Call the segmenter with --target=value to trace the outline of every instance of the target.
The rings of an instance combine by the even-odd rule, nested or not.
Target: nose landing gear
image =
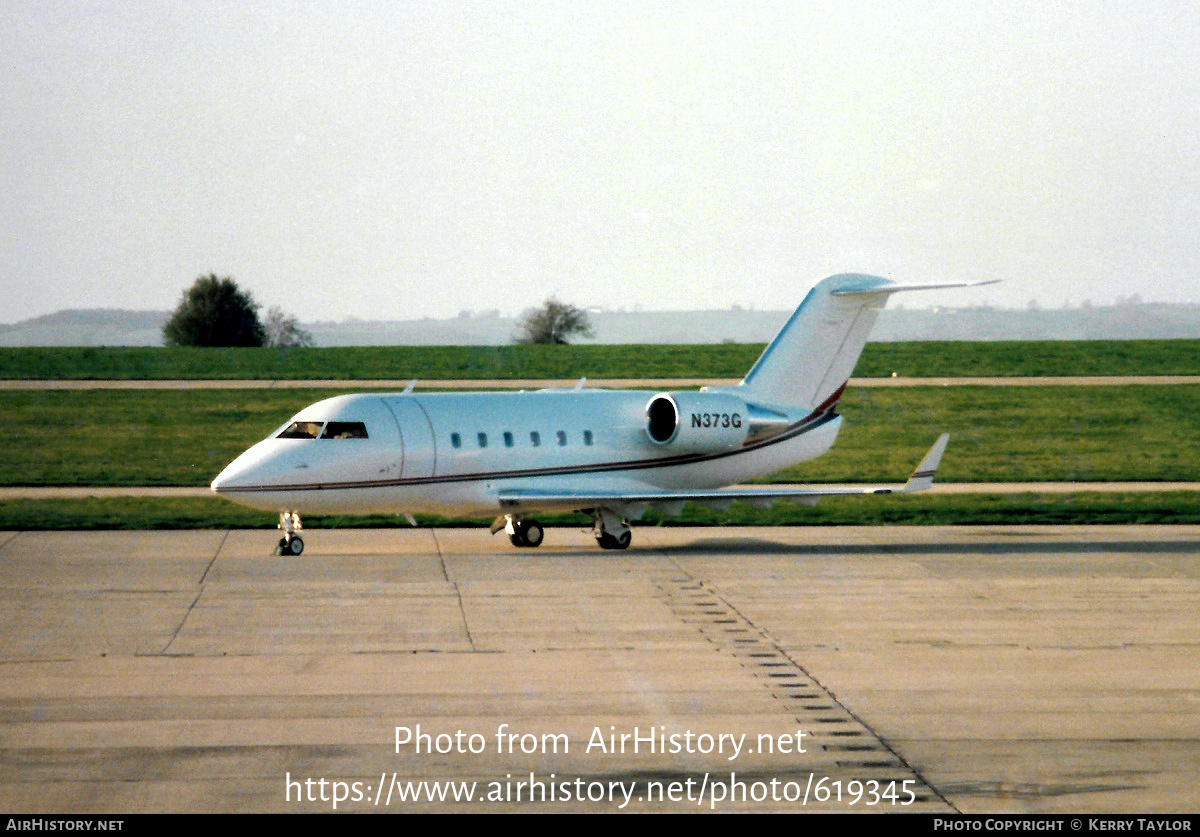
[[[303,539],[295,533],[302,528],[299,514],[294,512],[282,512],[280,516],[279,528],[285,533],[278,543],[275,554],[295,557],[302,554],[304,547]]]

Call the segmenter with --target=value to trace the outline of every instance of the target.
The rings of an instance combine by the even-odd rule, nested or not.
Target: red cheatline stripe
[[[688,454],[672,457],[612,463],[601,463],[512,471],[498,471],[446,476],[436,476],[393,480],[228,487],[219,489],[218,493],[274,492],[283,491],[308,491],[409,486],[559,475],[583,474],[668,467],[716,460],[789,440],[819,427],[836,417],[832,412],[821,413],[815,411],[792,425],[782,433],[739,449],[711,454]]]

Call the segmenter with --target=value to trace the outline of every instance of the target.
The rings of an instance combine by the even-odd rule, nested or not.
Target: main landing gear
[[[604,549],[622,550],[627,548],[631,541],[631,531],[626,521],[618,514],[608,508],[584,510],[593,517],[593,533],[599,546]],[[496,518],[490,530],[494,535],[503,529],[508,535],[512,544],[517,547],[537,547],[543,542],[544,530],[540,523],[531,519],[524,519],[516,515],[505,515]]]
[[[619,515],[608,509],[603,508],[592,510],[593,522],[593,534],[601,548],[621,550],[626,549],[631,543],[631,531],[625,520]]]
[[[504,530],[509,535],[510,541],[515,547],[537,547],[542,543],[544,536],[544,529],[536,520],[524,519],[510,515],[506,515],[504,521]]]
[[[284,536],[279,540],[276,550],[276,555],[299,556],[303,552],[304,546],[303,539],[295,533],[302,528],[299,514],[294,512],[282,512],[280,518],[279,529],[283,530]]]

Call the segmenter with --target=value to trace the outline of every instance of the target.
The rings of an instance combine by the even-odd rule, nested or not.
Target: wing
[[[906,483],[898,485],[800,487],[736,487],[724,489],[674,490],[636,492],[572,491],[513,488],[499,492],[499,504],[508,514],[526,510],[577,510],[599,508],[613,508],[630,517],[638,517],[647,506],[652,506],[669,515],[679,515],[684,503],[691,502],[721,511],[737,500],[761,508],[767,508],[780,499],[814,505],[821,497],[916,492],[930,488],[950,435],[941,434],[909,478]]]

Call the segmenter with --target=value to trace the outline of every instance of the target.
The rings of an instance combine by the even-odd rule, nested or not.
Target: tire
[[[293,536],[285,548],[286,554],[289,554],[293,556],[298,556],[302,554],[304,547],[304,542],[299,536]]]
[[[631,540],[631,531],[625,531],[621,535],[617,536],[605,533],[597,537],[597,542],[602,549],[622,550],[627,548],[630,544]]]
[[[540,523],[531,520],[524,523],[523,530],[523,535],[524,545],[530,547],[536,547],[540,546],[544,538],[544,530]]]

